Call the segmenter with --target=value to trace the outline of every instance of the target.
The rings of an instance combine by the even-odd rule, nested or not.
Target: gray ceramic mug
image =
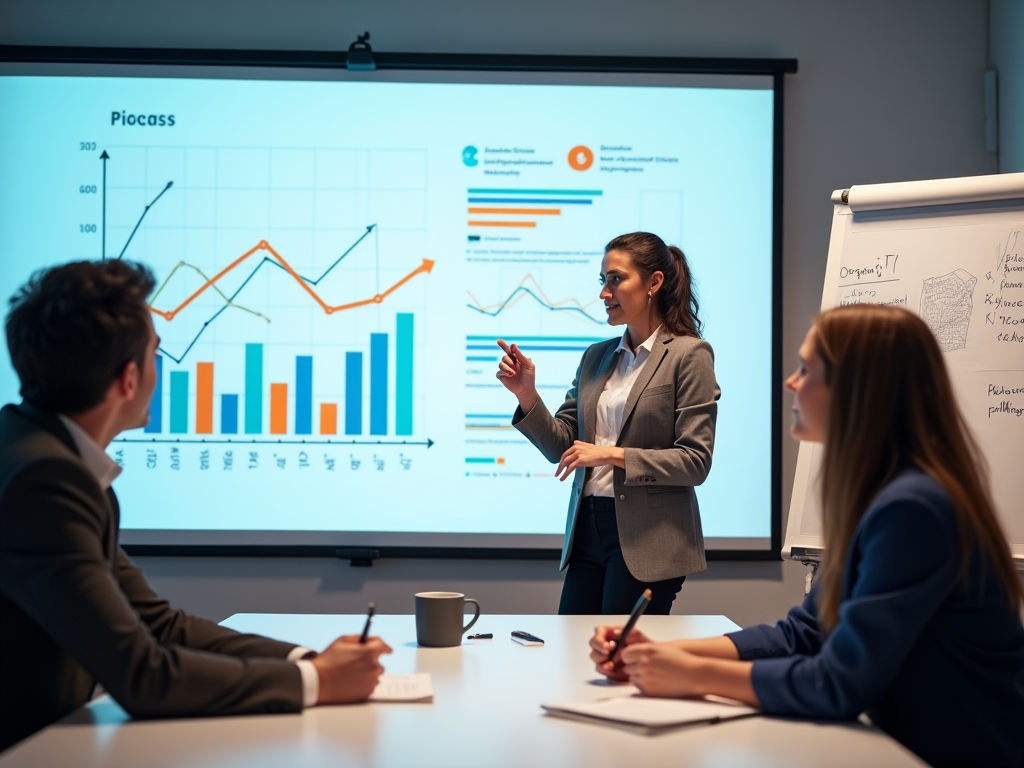
[[[480,616],[480,605],[476,600],[465,597],[463,593],[447,592],[424,592],[415,594],[415,610],[417,641],[420,645],[430,647],[449,647],[461,645],[462,635],[474,625]],[[467,602],[476,606],[476,613],[468,624],[463,627],[464,615],[464,607]]]

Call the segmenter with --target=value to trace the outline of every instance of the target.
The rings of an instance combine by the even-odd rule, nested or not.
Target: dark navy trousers
[[[588,496],[583,499],[577,518],[572,551],[563,586],[558,614],[629,614],[638,599],[645,589],[652,589],[652,600],[645,613],[655,615],[667,615],[676,596],[685,580],[685,576],[654,582],[644,582],[637,579],[629,572],[621,552],[613,498]]]

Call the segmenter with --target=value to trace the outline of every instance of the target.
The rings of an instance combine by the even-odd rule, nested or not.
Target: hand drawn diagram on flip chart
[[[1024,568],[1024,234],[1024,174],[863,186],[833,194],[835,208],[821,308],[864,303],[902,306],[920,314],[933,331],[944,354],[961,409],[988,462],[995,505],[1020,568]],[[817,560],[823,552],[819,486],[821,446],[805,443],[800,447],[783,555],[798,560]]]

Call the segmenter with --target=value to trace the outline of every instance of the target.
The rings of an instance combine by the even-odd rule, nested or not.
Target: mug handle
[[[473,603],[476,607],[476,611],[474,616],[468,624],[462,628],[462,632],[464,633],[473,627],[473,626],[480,617],[481,609],[480,604],[475,599],[469,598],[465,598],[463,603]]]

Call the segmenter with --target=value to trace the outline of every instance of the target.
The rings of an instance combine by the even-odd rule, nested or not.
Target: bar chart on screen
[[[429,447],[417,414],[416,353],[417,315],[427,310],[425,284],[436,262],[422,257],[423,153],[370,150],[305,150],[112,147],[104,160],[110,216],[104,216],[104,240],[114,257],[139,259],[152,267],[158,283],[148,302],[160,340],[149,425],[118,440],[123,444],[395,444]],[[387,169],[387,188],[374,187],[373,165]],[[117,159],[122,159],[129,177],[144,168],[145,178],[123,178]],[[161,174],[172,176],[154,196],[152,186]]]

